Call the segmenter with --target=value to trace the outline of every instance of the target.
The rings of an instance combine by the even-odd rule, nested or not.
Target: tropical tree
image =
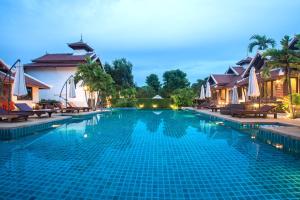
[[[97,62],[93,62],[90,58],[86,58],[86,63],[80,64],[75,75],[75,82],[78,83],[80,82],[81,86],[85,87],[86,89],[89,93],[91,95],[95,93],[97,97],[98,102],[96,102],[97,104],[101,100],[106,99],[106,97],[111,96],[114,91],[113,82],[114,84],[113,80],[109,74],[105,73],[105,72]]]
[[[164,88],[163,88],[166,95],[167,96],[173,92],[174,90],[179,89],[185,88],[189,86],[190,84],[186,76],[188,76],[184,72],[178,69],[177,70],[173,70],[167,71],[163,74]]]
[[[148,86],[145,86],[137,88],[137,92],[136,97],[139,98],[150,98],[154,97],[157,93],[152,87]]]
[[[158,92],[160,88],[161,85],[158,77],[156,74],[150,74],[150,75],[146,77],[146,84],[150,87],[151,87],[156,91],[154,92]]]
[[[201,86],[206,84],[207,78],[203,79],[198,79],[195,84],[194,82],[191,86],[191,87],[196,94],[198,94],[200,92]]]
[[[257,50],[265,50],[270,47],[274,48],[276,44],[275,40],[271,38],[267,38],[267,36],[265,35],[260,35],[256,34],[252,36],[251,35],[250,41],[253,41],[249,44],[248,48],[249,52],[252,52],[255,47],[257,47]]]
[[[288,101],[288,109],[291,117],[294,118],[295,116],[293,105],[293,97],[290,78],[291,72],[294,69],[300,69],[300,54],[298,50],[293,50],[289,48],[289,44],[291,40],[291,38],[290,37],[286,35],[281,41],[281,49],[274,49],[274,48],[266,50],[267,51],[263,53],[263,57],[270,57],[270,58],[266,63],[265,69],[263,71],[263,75],[266,77],[270,76],[270,70],[276,68],[281,68],[284,70],[285,76],[285,84],[287,85],[288,95],[289,96]],[[297,37],[300,39],[299,35]]]
[[[106,73],[110,74],[114,81],[116,85],[118,91],[120,91],[122,89],[124,89],[134,87],[134,83],[132,71],[132,67],[133,67],[132,63],[128,61],[124,58],[120,58],[122,59],[117,59],[112,62],[112,65],[105,63],[104,67],[106,72]]]

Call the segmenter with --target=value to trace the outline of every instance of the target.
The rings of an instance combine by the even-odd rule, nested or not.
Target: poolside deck
[[[39,125],[53,122],[57,122],[63,120],[70,119],[73,117],[69,116],[63,116],[59,114],[53,114],[51,118],[45,117],[37,118],[39,117],[30,117],[29,116],[28,121],[17,121],[11,122],[1,121],[0,124],[0,130],[3,129],[11,129],[29,127],[37,125]]]
[[[196,112],[216,117],[229,121],[242,124],[270,124],[279,123],[288,126],[266,127],[261,127],[259,128],[266,131],[270,131],[278,134],[283,135],[294,138],[300,140],[300,119],[289,119],[282,115],[279,115],[277,119],[272,118],[271,115],[266,118],[241,118],[233,117],[229,115],[223,115],[219,113],[221,112],[211,112],[211,110],[203,109],[199,110],[194,108],[188,107],[189,108],[184,108],[184,109],[196,111]]]

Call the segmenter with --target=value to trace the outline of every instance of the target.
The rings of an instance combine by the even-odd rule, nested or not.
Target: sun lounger
[[[73,102],[68,102],[69,107],[72,108],[76,108],[82,110],[83,112],[87,111],[87,112],[91,110],[93,108],[90,107],[78,106]]]
[[[267,117],[268,114],[273,114],[275,119],[276,117],[277,119],[277,114],[276,109],[275,111],[276,106],[265,105],[260,108],[261,109],[255,110],[233,110],[231,114],[234,118],[235,116],[240,117],[244,117],[248,116],[261,117]]]
[[[78,112],[79,114],[80,110],[81,109],[69,107],[65,107],[62,103],[55,103],[54,105],[61,113],[68,112],[66,113],[71,113]]]
[[[49,117],[51,117],[52,113],[53,113],[57,112],[53,109],[47,109],[33,110],[28,104],[24,103],[15,103],[15,105],[20,111],[25,112],[32,113],[38,116],[39,117],[40,117],[44,114],[48,114]]]
[[[28,118],[31,114],[17,111],[9,111],[8,113],[8,111],[1,108],[0,109],[0,120],[6,119],[10,122],[14,120],[24,119],[26,122]]]
[[[204,102],[196,107],[198,108],[196,109],[211,109],[209,108],[215,104],[213,104],[208,102]]]
[[[224,115],[231,115],[232,111],[237,110],[243,110],[245,109],[245,105],[243,104],[229,104],[224,107],[220,108],[220,113]]]

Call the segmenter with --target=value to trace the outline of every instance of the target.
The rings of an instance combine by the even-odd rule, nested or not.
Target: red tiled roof
[[[229,83],[235,76],[236,75],[226,74],[214,74],[212,75],[214,79],[215,80],[216,80],[218,85],[224,85]]]
[[[239,66],[234,66],[236,67],[232,67],[240,76],[245,70],[243,67]]]
[[[94,49],[88,45],[88,44],[81,41],[78,42],[73,43],[69,43],[68,45],[69,47],[75,50],[82,49],[83,49],[89,52],[92,52]]]
[[[69,63],[72,62],[76,62],[80,61],[84,62],[87,57],[91,55],[89,52],[89,54],[81,55],[74,55],[71,53],[63,53],[61,54],[46,54],[36,59],[32,60],[33,62],[44,63],[48,63],[52,62],[54,63],[61,62],[65,62]]]
[[[47,85],[36,79],[25,73],[25,78],[26,86],[35,87],[37,87],[41,89],[49,89],[51,88]],[[14,81],[14,73],[10,79],[10,83],[9,80],[9,78],[4,72],[0,71],[0,77],[2,81],[5,78],[5,82],[6,84],[11,83],[11,85]],[[6,79],[5,77],[6,76]]]

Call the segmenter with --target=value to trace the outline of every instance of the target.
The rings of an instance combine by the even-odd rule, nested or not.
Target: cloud
[[[227,61],[237,60],[245,56],[246,49],[249,37],[254,33],[265,34],[278,40],[285,34],[293,35],[300,32],[298,9],[300,5],[300,1],[272,0],[247,0],[243,1],[229,0],[224,1],[214,0],[90,0],[75,0],[71,1],[51,0],[44,1],[36,0],[22,0],[18,1],[2,0],[0,7],[1,14],[0,25],[4,31],[0,32],[1,41],[0,46],[0,55],[9,62],[19,57],[26,62],[46,52],[65,52],[69,51],[66,43],[78,40],[82,32],[85,41],[91,44],[104,61],[110,61],[115,58],[126,57],[135,64],[135,75],[139,83],[143,83],[141,74],[158,65],[159,72],[176,67],[187,70],[190,78],[194,79],[210,72],[206,66],[212,66],[212,68],[223,72],[227,66]],[[215,67],[219,61],[226,65]]]

